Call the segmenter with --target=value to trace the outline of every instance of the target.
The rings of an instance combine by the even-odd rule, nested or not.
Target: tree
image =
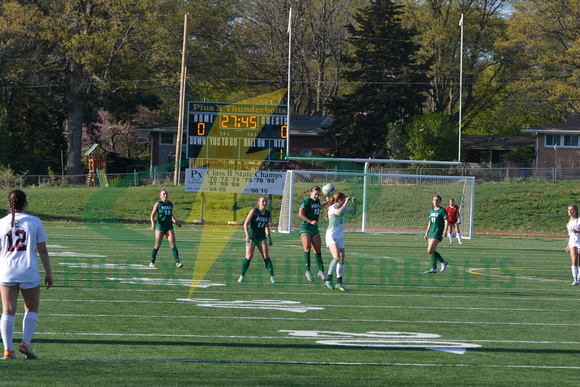
[[[335,156],[352,157],[383,156],[385,140],[388,134],[388,124],[396,122],[404,124],[410,122],[411,118],[420,113],[426,97],[425,92],[428,85],[424,66],[417,64],[415,56],[420,47],[413,41],[415,30],[403,27],[401,21],[402,7],[388,0],[373,0],[368,7],[362,8],[355,16],[356,24],[348,24],[349,40],[353,51],[351,56],[343,57],[342,61],[346,69],[344,77],[351,89],[347,94],[333,98],[328,107],[333,117],[333,123],[323,136],[336,141]]]
[[[407,143],[410,160],[428,160],[449,161],[457,159],[458,151],[458,134],[457,127],[448,121],[448,116],[443,113],[434,113],[420,116],[405,128],[409,139]]]
[[[347,33],[344,26],[353,21],[352,12],[357,6],[368,2],[368,0],[296,0],[289,2],[285,0],[257,1],[245,0],[240,2],[239,8],[241,17],[236,29],[240,49],[237,53],[241,66],[240,71],[244,71],[243,76],[252,80],[252,88],[266,92],[287,87],[288,63],[288,25],[289,7],[292,6],[292,16],[291,108],[292,114],[326,114],[326,102],[339,92],[339,78],[342,71],[340,57],[347,52],[348,46],[346,42]]]
[[[459,116],[459,86],[461,69],[463,74],[462,121],[465,130],[471,132],[470,124],[474,121],[486,121],[492,117],[482,117],[480,113],[490,111],[511,95],[508,85],[511,79],[521,66],[518,57],[501,43],[506,36],[509,14],[505,11],[511,2],[507,0],[477,0],[463,1],[433,0],[429,1],[405,0],[404,24],[417,29],[418,33],[417,39],[422,43],[418,58],[421,63],[431,63],[428,73],[430,85],[426,113],[442,112],[450,116],[451,121],[457,123]],[[460,68],[461,46],[461,27],[459,23],[462,13],[464,34],[463,57],[463,69]],[[475,127],[482,126],[479,122]]]

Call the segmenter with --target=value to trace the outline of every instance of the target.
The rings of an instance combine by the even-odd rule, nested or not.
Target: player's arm
[[[443,237],[446,237],[447,236],[447,232],[449,225],[448,217],[444,217],[444,228]]]
[[[429,220],[427,228],[425,232],[424,239],[426,240],[428,239],[428,235],[430,228],[431,224],[431,220],[430,222]]]
[[[305,213],[305,209],[301,207],[299,210],[299,217],[306,222],[310,224],[314,221],[306,217]]]
[[[156,223],[155,219],[155,215],[158,209],[159,203],[160,202],[156,202],[154,206],[150,216],[151,228],[153,231],[155,228],[155,223]]]
[[[48,290],[53,284],[53,278],[52,274],[50,261],[45,241],[37,244],[37,250],[44,268],[45,272],[45,282]]]
[[[350,199],[351,198],[347,197],[344,202],[342,206],[338,208],[338,209],[334,214],[338,216],[341,216],[347,207],[347,203],[348,203]]]
[[[245,240],[247,242],[251,241],[250,240],[249,231],[249,227],[251,220],[253,217],[255,213],[255,209],[251,209],[246,218],[244,222]]]
[[[268,221],[265,226],[265,232],[268,239],[269,245],[270,247],[273,244],[271,235],[270,224],[271,219],[268,219]]]
[[[172,220],[173,224],[177,225],[178,227],[182,227],[183,224],[179,222],[178,223],[174,215],[172,213]]]
[[[327,196],[325,200],[325,201],[320,203],[320,209],[321,209],[325,208],[328,204],[330,200],[331,199]]]

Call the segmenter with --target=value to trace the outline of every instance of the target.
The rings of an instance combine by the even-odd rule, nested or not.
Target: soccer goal
[[[347,215],[345,231],[355,231],[385,233],[407,233],[411,234],[424,233],[426,229],[434,195],[441,195],[441,206],[446,207],[449,203],[449,199],[453,198],[456,204],[460,206],[461,226],[460,227],[463,236],[472,239],[475,177],[384,174],[343,172],[287,171],[279,219],[278,232],[288,233],[299,228],[300,220],[298,213],[302,200],[309,196],[310,189],[314,186],[320,187],[329,182],[335,186],[337,192],[342,192],[348,196],[357,198],[358,209],[355,215]],[[319,226],[323,231],[328,223],[323,212],[319,219]],[[325,200],[325,196],[321,193],[321,201]]]

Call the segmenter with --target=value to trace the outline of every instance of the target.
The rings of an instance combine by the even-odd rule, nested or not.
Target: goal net
[[[428,223],[429,212],[432,208],[432,199],[434,195],[441,195],[441,206],[445,208],[449,203],[449,199],[453,198],[456,205],[460,206],[460,230],[465,238],[471,239],[473,231],[473,214],[475,177],[384,174],[344,172],[294,171],[287,172],[279,219],[278,232],[288,233],[299,228],[300,220],[298,214],[301,202],[309,196],[310,189],[314,186],[322,187],[325,183],[332,183],[338,192],[342,192],[348,196],[357,198],[357,214],[347,214],[345,231],[355,231],[385,233],[424,233]],[[319,219],[319,228],[324,231],[328,224],[323,212]],[[321,193],[321,203],[326,199]]]

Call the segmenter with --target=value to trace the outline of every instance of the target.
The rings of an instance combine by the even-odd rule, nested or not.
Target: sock
[[[329,265],[327,276],[328,281],[332,281],[333,271],[335,270],[336,266],[338,263],[338,259],[334,258],[333,259]]]
[[[28,345],[29,345],[36,328],[38,318],[38,314],[34,312],[26,312],[23,321],[23,326],[22,341]]]
[[[14,322],[15,316],[6,315],[2,314],[0,321],[0,328],[2,339],[4,345],[4,349],[12,351],[13,349],[12,344],[14,329]]]
[[[266,268],[270,275],[270,276],[274,276],[273,267],[273,265],[271,260],[268,256],[264,261]]]
[[[246,272],[248,269],[250,265],[251,261],[246,258],[245,257],[243,261],[241,275],[244,276],[245,276]]]
[[[576,281],[577,281],[579,273],[579,267],[577,266],[571,266],[573,277],[575,282]]]
[[[311,267],[311,263],[310,252],[305,251],[303,257],[304,262],[307,273],[311,271],[310,265]]]
[[[175,261],[179,263],[180,262],[179,255],[178,251],[176,247],[174,247],[173,249],[172,247],[172,251]]]
[[[448,237],[450,241],[451,242],[452,242],[453,234],[451,231],[448,235]]]
[[[321,253],[315,253],[315,258],[317,266],[319,271],[324,272],[324,266]]]
[[[337,279],[337,283],[340,284],[342,284],[342,277],[338,277]]]
[[[457,238],[459,242],[462,242],[461,235],[460,233],[457,233]]]
[[[342,282],[342,280],[344,269],[344,265],[339,263],[338,263],[336,268],[337,278],[340,278]]]
[[[433,255],[436,259],[438,261],[442,263],[444,262],[444,260],[440,254],[436,251],[435,252]]]
[[[156,259],[156,256],[158,252],[158,249],[153,248],[152,250],[151,257],[151,262],[154,263]]]
[[[437,259],[435,255],[433,255],[435,254],[431,255],[431,265],[432,269],[436,269],[437,267]]]

